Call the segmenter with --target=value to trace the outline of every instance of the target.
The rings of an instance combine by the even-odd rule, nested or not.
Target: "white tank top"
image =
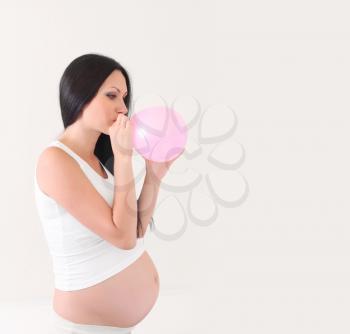
[[[60,290],[67,291],[78,290],[92,286],[116,274],[138,259],[145,252],[144,238],[138,238],[136,246],[132,249],[127,250],[119,248],[105,240],[77,220],[62,207],[52,198],[46,195],[39,187],[36,178],[36,170],[34,176],[35,198],[36,204],[41,223],[47,243],[48,248],[52,258],[55,287]],[[57,146],[61,148],[78,162],[82,170],[96,189],[106,201],[111,208],[113,206],[114,188],[114,176],[101,164],[109,177],[106,179],[102,177],[84,160],[60,141],[55,140],[47,146]]]

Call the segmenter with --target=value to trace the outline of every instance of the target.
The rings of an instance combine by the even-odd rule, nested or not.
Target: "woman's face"
[[[108,130],[109,128],[117,118],[118,113],[122,113],[126,115],[128,111],[125,104],[124,99],[128,93],[125,79],[121,71],[115,69],[106,79],[103,83],[95,96],[85,108],[82,114],[82,121],[89,127],[108,135]]]

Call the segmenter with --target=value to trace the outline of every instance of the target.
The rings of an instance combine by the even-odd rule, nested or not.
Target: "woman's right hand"
[[[122,114],[118,114],[117,120],[113,124],[109,129],[109,134],[112,148],[114,155],[125,156],[131,158],[133,150],[132,137],[131,125],[130,120],[126,115]]]

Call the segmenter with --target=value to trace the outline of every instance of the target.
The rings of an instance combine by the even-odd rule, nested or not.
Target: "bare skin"
[[[125,269],[111,277],[93,286],[84,289],[72,291],[62,291],[55,288],[53,302],[53,308],[59,315],[75,323],[125,327],[133,326],[140,322],[150,311],[156,302],[159,292],[159,278],[155,265],[146,250],[142,255]],[[99,136],[102,133],[109,135],[109,129],[117,119],[119,114],[126,115],[128,111],[124,103],[123,97],[127,94],[127,87],[123,74],[115,69],[105,81],[94,98],[85,109],[77,121],[67,128],[58,139],[75,152],[83,159],[98,173],[103,177],[108,178],[105,172],[101,167],[97,158],[93,153]]]
[[[159,280],[157,271],[155,265],[146,250],[142,256],[122,271],[102,282],[89,288],[73,291],[62,291],[55,289],[53,301],[53,307],[56,312],[63,317],[75,323],[101,325],[123,327],[129,327],[138,324],[150,311],[153,307],[159,295]]]

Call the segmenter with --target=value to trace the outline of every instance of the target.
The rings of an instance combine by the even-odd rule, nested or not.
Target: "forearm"
[[[126,244],[130,245],[134,245],[136,242],[137,210],[137,204],[134,179],[132,165],[132,159],[125,156],[119,156],[114,161],[114,178],[115,182],[114,189],[113,214],[114,223],[121,233],[121,234],[125,239]]]
[[[146,173],[143,186],[139,197],[137,203],[138,216],[141,222],[142,226],[143,236],[146,232],[148,226],[152,218],[156,203],[159,192],[160,185],[160,181]]]

